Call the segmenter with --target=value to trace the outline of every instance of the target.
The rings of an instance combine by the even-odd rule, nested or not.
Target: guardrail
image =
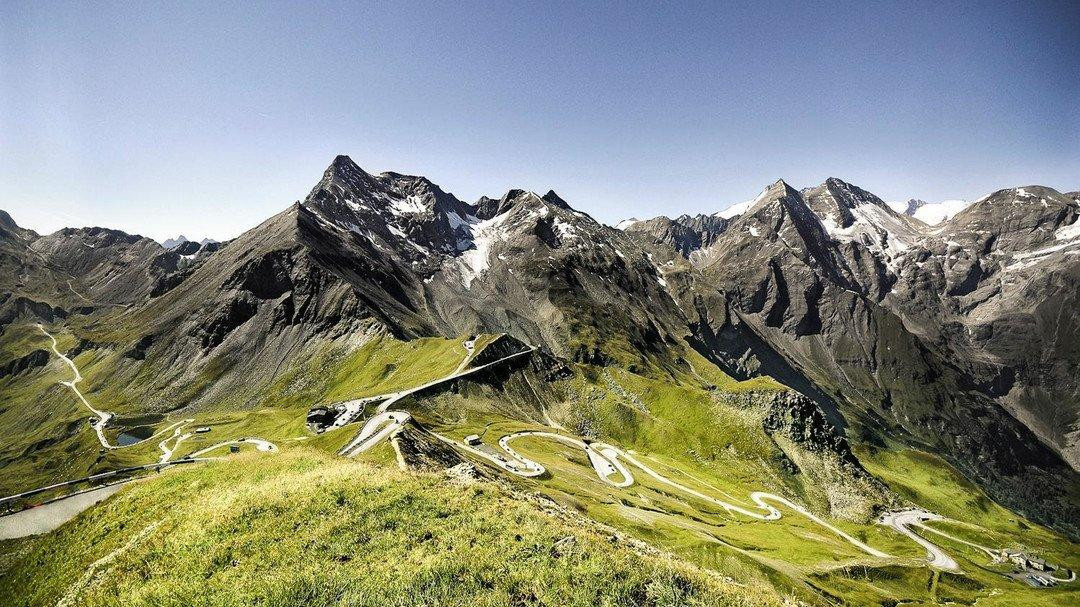
[[[51,490],[78,484],[113,478],[128,473],[151,469],[160,469],[174,465],[212,460],[216,458],[192,458],[190,459],[179,459],[174,461],[127,467],[100,473],[77,479],[65,481],[0,498],[0,504],[36,495]]]

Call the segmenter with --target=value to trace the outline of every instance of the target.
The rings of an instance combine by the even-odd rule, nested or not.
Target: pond
[[[129,428],[119,434],[117,441],[118,446],[129,446],[140,442],[152,436],[155,429],[151,426],[137,426],[139,427]]]

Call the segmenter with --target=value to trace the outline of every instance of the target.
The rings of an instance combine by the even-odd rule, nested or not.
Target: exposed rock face
[[[683,215],[673,219],[661,216],[649,220],[629,222],[623,229],[628,232],[642,234],[669,245],[683,255],[689,257],[693,252],[713,244],[717,237],[729,226],[730,220],[716,215],[699,214],[695,216]]]
[[[968,476],[983,483],[996,498],[1028,511],[1052,503],[1074,513],[1068,497],[1053,488],[1075,486],[1077,476],[1040,442],[1040,438],[1074,464],[1078,404],[1075,378],[1077,321],[1061,311],[1076,306],[1080,247],[1076,200],[1047,188],[1031,187],[995,192],[947,222],[933,228],[896,212],[871,194],[834,178],[799,193],[780,181],[769,188],[710,245],[691,254],[679,272],[691,286],[676,291],[682,310],[695,310],[689,321],[699,349],[738,377],[764,371],[814,397],[831,420],[848,427],[848,435],[867,442],[900,435],[946,455]],[[654,251],[666,243],[654,240]]]
[[[752,392],[724,395],[724,400],[738,407],[759,409],[762,415],[762,428],[768,435],[779,434],[810,451],[832,453],[845,462],[861,469],[857,459],[855,458],[845,437],[827,418],[826,414],[813,400],[793,389],[779,392]]]
[[[794,442],[803,446],[812,451],[832,451],[847,461],[856,462],[846,441],[826,419],[822,411],[808,398],[794,391],[788,391],[774,394],[769,405],[763,424],[764,430],[768,433],[781,432]]]
[[[68,312],[62,308],[52,306],[47,303],[20,296],[13,296],[9,293],[2,293],[0,297],[0,329],[17,318],[22,317],[28,317],[48,322],[67,317]]]
[[[110,320],[127,342],[105,345],[126,355],[124,371],[134,377],[140,365],[155,365],[155,385],[140,397],[150,409],[165,409],[224,398],[255,376],[268,380],[320,340],[353,339],[384,331],[401,338],[501,332],[542,349],[527,365],[538,384],[568,361],[656,370],[679,368],[678,351],[691,346],[738,378],[768,373],[813,401],[786,402],[766,416],[767,429],[808,453],[840,453],[849,441],[897,440],[941,453],[998,499],[1045,523],[1080,520],[1066,495],[1078,477],[1060,458],[1077,465],[1080,321],[1067,312],[1078,307],[1080,233],[1077,196],[1034,186],[996,192],[933,228],[894,209],[867,191],[834,178],[802,192],[779,180],[743,206],[721,215],[652,219],[615,230],[574,209],[552,190],[542,195],[517,189],[469,205],[422,177],[395,173],[369,174],[345,156],[336,158],[306,198],[223,246],[181,243],[170,252],[146,238],[94,227],[39,236],[0,215],[0,324],[20,316],[49,320],[82,310],[128,309]],[[514,415],[540,415],[523,398]],[[196,385],[190,394],[172,387]]]
[[[459,480],[482,478],[475,468],[469,468],[470,464],[466,463],[454,449],[425,433],[410,426],[406,426],[394,435],[393,440],[405,463],[413,468],[438,471],[447,470],[454,470],[452,475]]]
[[[1076,279],[1080,273],[1080,231],[1077,200],[1047,188],[1033,186],[994,192],[932,231],[921,249],[908,254],[898,272],[900,281],[884,303],[963,370],[974,388],[1002,403],[1047,443],[1056,447],[1074,468],[1080,463],[1080,391],[1077,380],[1076,340],[1080,335],[1077,318],[1063,311],[1075,308],[1079,298]]]
[[[30,369],[44,366],[48,363],[49,353],[45,350],[38,349],[26,355],[10,361],[4,364],[0,365],[0,378],[18,375]]]
[[[792,475],[809,477],[807,485],[815,487],[821,492],[834,516],[864,522],[873,518],[881,505],[895,504],[898,498],[884,485],[865,470],[854,455],[846,438],[827,418],[824,412],[813,400],[794,390],[776,392],[753,392],[723,395],[722,399],[736,406],[757,411],[761,416],[762,428],[778,447],[781,457],[778,466]]]

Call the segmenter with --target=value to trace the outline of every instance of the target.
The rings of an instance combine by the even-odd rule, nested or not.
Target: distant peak
[[[763,198],[774,198],[792,196],[798,194],[798,191],[788,184],[785,180],[781,178],[765,189],[756,201],[759,201]]]
[[[0,210],[0,227],[10,230],[14,230],[20,228],[13,219],[6,211]]]
[[[507,191],[501,199],[502,202],[508,202],[518,198],[525,194],[525,190],[521,189],[514,188]]]
[[[181,234],[175,238],[171,238],[167,239],[161,243],[161,246],[166,249],[171,250],[176,248],[185,243],[189,241],[185,236]]]
[[[360,168],[348,155],[337,155],[331,164],[331,167],[342,168]]]
[[[347,155],[337,155],[324,174],[324,178],[330,179],[334,179],[350,183],[369,182],[373,179],[371,175],[365,171],[358,165]]]
[[[540,198],[552,205],[564,208],[570,208],[569,204],[563,199],[553,190],[550,190]]]
[[[309,197],[333,185],[354,193],[353,194],[379,189],[379,183],[375,178],[360,167],[347,155],[337,155],[324,173],[322,179],[315,187]]]
[[[914,216],[917,210],[927,205],[928,203],[921,199],[916,199],[912,198],[907,201],[905,211],[904,209],[904,214],[908,216]]]
[[[831,200],[837,207],[850,209],[865,204],[872,204],[886,209],[890,212],[896,212],[892,207],[882,201],[875,195],[855,185],[835,177],[829,177],[819,188],[812,188],[806,192],[812,196],[814,191],[827,191]]]

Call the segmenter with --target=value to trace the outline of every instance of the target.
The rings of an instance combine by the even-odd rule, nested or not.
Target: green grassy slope
[[[1009,568],[991,565],[984,554],[943,538],[931,538],[959,561],[965,573],[935,575],[925,567],[923,549],[869,518],[833,516],[835,503],[873,504],[876,495],[831,466],[827,457],[763,431],[763,410],[745,404],[745,396],[774,394],[785,387],[766,377],[737,382],[691,350],[660,365],[639,362],[636,370],[570,363],[570,373],[546,380],[526,369],[456,382],[454,389],[401,401],[423,426],[459,439],[475,431],[490,445],[507,432],[557,427],[568,436],[589,436],[631,449],[654,469],[693,488],[746,506],[751,491],[765,490],[788,496],[862,540],[899,558],[887,561],[871,558],[825,529],[790,511],[779,521],[758,521],[681,494],[635,471],[635,485],[621,490],[600,483],[581,449],[530,437],[513,446],[546,466],[550,473],[539,479],[511,478],[493,467],[491,473],[525,490],[543,492],[565,507],[672,553],[677,559],[743,585],[737,591],[766,602],[781,595],[812,603],[824,600],[856,605],[931,604],[947,600],[962,604],[1059,605],[1076,599],[1076,584],[1038,591],[1001,576]],[[129,493],[154,492],[161,506],[132,506],[129,519],[84,517],[107,529],[93,536],[115,549],[110,533],[121,527],[133,533],[130,520],[148,521],[175,505],[179,517],[200,517],[191,502],[207,501],[202,486],[232,483],[275,506],[261,514],[278,522],[236,521],[229,505],[199,504],[217,519],[229,520],[233,530],[197,540],[208,550],[223,541],[254,570],[266,573],[283,561],[299,573],[280,583],[309,590],[317,603],[336,593],[362,605],[374,588],[350,579],[356,562],[392,577],[399,574],[349,553],[342,563],[322,554],[330,563],[311,571],[300,556],[315,548],[338,545],[340,530],[321,535],[307,528],[311,505],[288,505],[291,499],[309,500],[299,484],[320,484],[359,469],[367,477],[422,478],[361,466],[331,456],[360,429],[356,424],[314,438],[303,425],[309,406],[410,388],[450,373],[464,358],[463,338],[399,341],[383,335],[358,344],[316,343],[272,381],[259,382],[221,402],[173,412],[154,426],[190,416],[213,430],[184,442],[176,457],[229,438],[256,436],[275,441],[283,450],[284,469],[248,459],[234,473],[218,466],[174,472]],[[0,446],[4,472],[0,486],[19,489],[158,458],[157,441],[101,456],[82,407],[59,381],[71,374],[54,356],[49,366],[0,383],[0,432],[15,439]],[[940,459],[918,452],[857,449],[862,463],[903,499],[963,522],[934,523],[943,531],[987,546],[1021,548],[1063,566],[1080,567],[1073,544],[993,503]],[[47,563],[72,557],[49,550],[105,554],[69,535],[68,526],[46,539],[12,543],[4,548],[12,592],[51,585],[56,593],[76,582]],[[82,386],[93,403],[122,417],[143,412],[130,390],[146,389],[117,381],[126,362],[114,351],[99,347],[75,358],[87,379]],[[166,576],[161,568],[138,570],[156,594],[112,588],[135,603],[170,604],[167,595],[199,591],[199,572]],[[461,598],[436,584],[416,595],[416,579],[395,581],[401,603],[453,604]],[[454,549],[472,555],[484,534],[464,514],[443,532]],[[290,540],[263,553],[244,553],[243,537],[270,537],[280,526],[312,537],[312,545]],[[43,345],[30,330],[13,331],[5,356]],[[65,351],[87,335],[78,324],[51,328]],[[468,489],[438,484],[440,497],[469,509]],[[207,604],[241,604],[254,596],[222,588]],[[516,536],[514,525],[481,508],[476,520]],[[394,466],[393,449],[384,444],[363,456],[369,463]],[[484,591],[518,592],[525,574],[512,589],[460,573]],[[428,491],[423,484],[404,485],[398,498],[410,504]],[[587,594],[602,604],[649,596],[635,589],[629,595]],[[284,587],[256,586],[259,597],[291,601]],[[412,547],[407,557],[421,561],[438,556],[426,542]],[[405,554],[394,542],[368,545],[367,553]],[[587,601],[574,593],[555,595],[554,605]],[[567,578],[549,577],[550,585],[578,585]],[[499,492],[500,508],[521,508]],[[798,473],[779,465],[785,457],[798,464]],[[256,484],[272,479],[281,496]],[[132,376],[138,382],[152,379],[144,369]],[[219,566],[196,561],[193,572]],[[421,526],[418,517],[391,523]],[[498,603],[489,592],[478,604]],[[35,578],[33,567],[53,567]],[[477,339],[478,352],[493,336]],[[556,566],[558,562],[530,561],[539,566]],[[174,475],[188,484],[172,485]]]
[[[572,518],[513,497],[496,485],[484,482],[462,486],[437,476],[336,459],[314,450],[292,451],[273,456],[243,455],[228,461],[168,472],[130,487],[49,536],[8,544],[0,580],[0,594],[8,605],[142,605],[272,605],[277,607],[335,605],[780,605],[780,599],[766,588],[740,588],[698,568],[658,554],[644,553]]]
[[[182,419],[195,418],[194,426],[211,426],[212,433],[191,437],[176,453],[177,458],[213,443],[243,436],[258,436],[275,442],[307,439],[303,416],[311,406],[395,391],[425,383],[451,373],[465,357],[464,336],[457,339],[426,338],[403,342],[381,334],[354,348],[331,342],[314,343],[294,365],[284,369],[271,381],[252,381],[250,389],[229,394],[228,399],[199,407],[155,412],[140,395],[155,393],[156,360],[137,366],[120,352],[103,347],[89,349],[72,358],[84,377],[80,388],[94,407],[117,414],[114,426],[106,431],[114,443],[126,419],[157,413],[151,425],[157,430]],[[48,365],[13,377],[0,378],[0,484],[0,495],[6,495],[40,486],[131,465],[155,462],[161,453],[156,444],[163,436],[125,449],[103,452],[86,420],[91,415],[70,390],[57,382],[73,378],[70,369],[51,353]],[[1,363],[40,348],[48,349],[50,341],[33,324],[17,324],[6,328],[0,340]],[[60,351],[69,353],[81,338],[97,337],[75,322],[47,327],[57,338]],[[214,376],[204,373],[175,388],[178,392],[195,393]],[[478,348],[491,339],[478,340]]]
[[[538,479],[514,479],[527,488],[544,492],[563,504],[697,564],[751,585],[769,585],[800,597],[831,597],[837,603],[857,605],[935,604],[945,599],[960,604],[1061,605],[1080,597],[1080,587],[1073,583],[1049,590],[1036,590],[1002,576],[1012,567],[991,564],[985,553],[942,538],[930,538],[960,562],[963,574],[935,574],[925,566],[925,550],[893,530],[876,524],[874,519],[844,520],[830,516],[830,504],[840,492],[842,500],[870,500],[875,494],[858,495],[859,484],[828,477],[839,473],[822,464],[821,456],[763,433],[760,412],[731,405],[725,394],[777,389],[766,381],[734,382],[703,363],[694,365],[695,375],[718,388],[710,390],[691,378],[663,381],[612,368],[599,371],[579,366],[577,375],[562,384],[567,402],[548,411],[565,425],[563,433],[572,436],[585,432],[630,450],[654,469],[704,493],[749,507],[749,493],[761,490],[779,493],[803,504],[852,535],[898,558],[886,561],[872,558],[822,527],[787,509],[779,521],[759,521],[735,514],[662,485],[633,468],[635,484],[622,490],[601,483],[581,449],[532,436],[515,441],[512,448],[544,465],[549,473]],[[1073,543],[995,504],[941,460],[918,452],[858,451],[865,466],[908,503],[927,508],[965,523],[937,523],[933,526],[963,539],[998,548],[1022,548],[1061,566],[1080,568]],[[476,432],[491,446],[500,436],[523,430],[552,430],[501,414],[503,395],[483,387],[466,388],[410,405],[414,415],[425,425],[457,439]],[[798,461],[801,471],[793,474],[780,469],[775,458],[781,449]]]

